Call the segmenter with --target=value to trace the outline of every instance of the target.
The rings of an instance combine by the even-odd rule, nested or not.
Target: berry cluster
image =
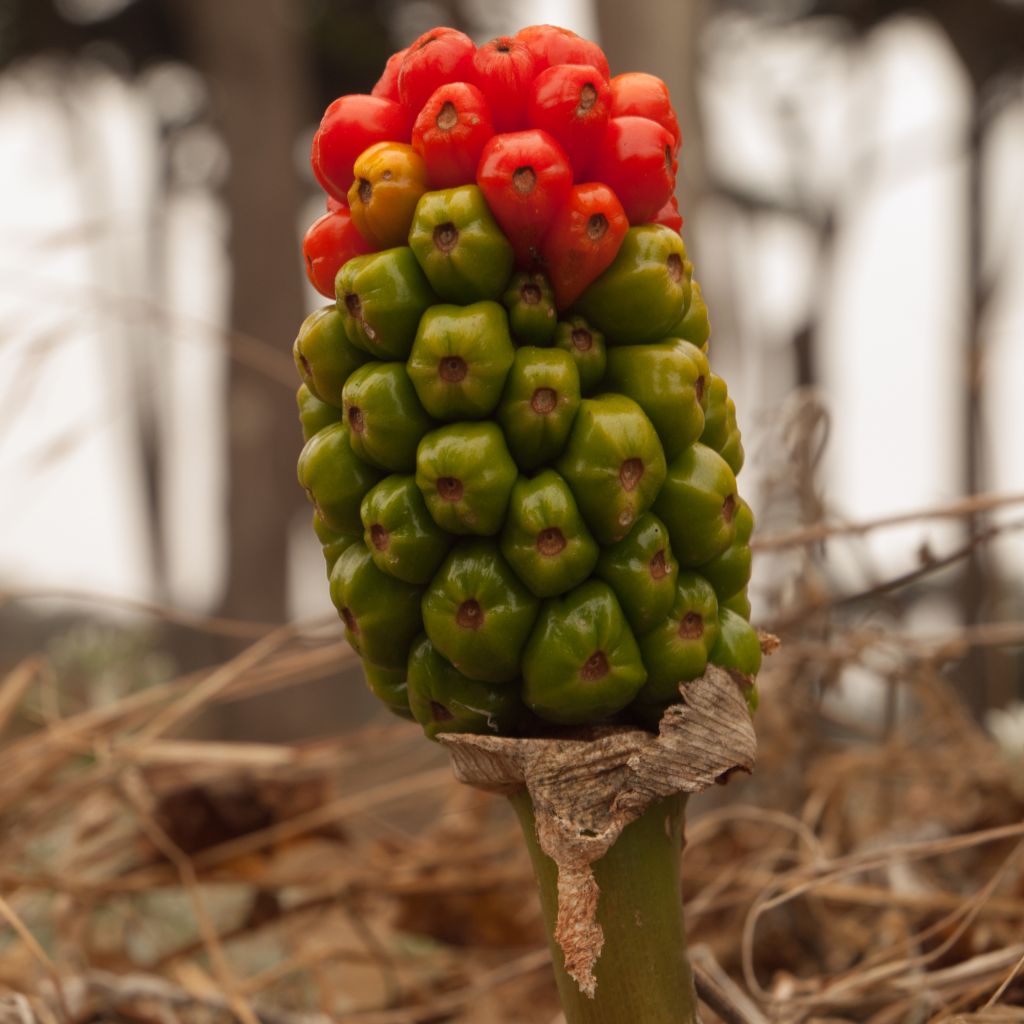
[[[751,513],[735,489],[743,454],[732,401],[707,362],[708,316],[679,232],[683,224],[673,197],[681,133],[664,82],[640,72],[613,77],[598,46],[564,29],[536,25],[478,48],[460,31],[436,28],[390,59],[371,95],[345,95],[329,105],[312,144],[312,166],[327,195],[328,212],[309,228],[303,247],[313,286],[335,301],[306,319],[294,344],[304,437],[298,477],[315,507],[314,526],[327,558],[331,595],[373,690],[392,710],[420,721],[429,736],[452,729],[527,734],[547,723],[578,724],[625,716],[650,728],[711,660],[752,680],[760,664],[758,637],[748,623]]]

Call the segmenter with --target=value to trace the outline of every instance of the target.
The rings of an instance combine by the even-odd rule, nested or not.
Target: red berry
[[[356,158],[373,143],[384,141],[408,142],[410,125],[407,111],[395,101],[362,94],[352,94],[338,98],[329,105],[313,138],[311,160],[314,173],[323,188],[337,199],[344,201],[354,178],[353,165]]]
[[[412,145],[424,160],[432,188],[449,188],[474,182],[482,150],[487,142],[495,135],[488,104],[480,89],[464,82],[454,82],[437,88],[422,108],[413,128]]]
[[[529,267],[539,255],[541,240],[555,213],[567,198],[572,184],[572,174],[566,152],[547,132],[536,129],[496,135],[485,146],[477,172],[477,182],[495,218],[513,247],[519,267]]]
[[[628,116],[611,119],[597,156],[589,168],[592,178],[607,183],[616,193],[632,225],[650,222],[674,192],[676,167],[672,136],[663,126],[646,118]]]
[[[401,64],[409,48],[407,48],[393,54],[387,61],[383,72],[371,91],[371,95],[391,100],[395,102],[400,102],[400,97],[398,89],[398,77]]]
[[[651,219],[651,223],[664,225],[681,234],[683,223],[683,219],[679,211],[677,198],[674,194],[659,211]]]
[[[537,68],[538,73],[549,67],[561,64],[584,64],[596,67],[607,82],[610,74],[607,58],[599,46],[569,30],[552,25],[537,25],[524,28],[517,33],[516,39],[524,43],[534,54],[538,61]]]
[[[573,186],[567,200],[558,211],[542,244],[542,251],[559,309],[566,309],[613,262],[629,226],[623,207],[612,190],[600,182]]]
[[[541,72],[532,84],[528,107],[529,125],[549,132],[562,146],[569,157],[577,180],[586,180],[584,175],[602,142],[610,115],[610,88],[595,67],[587,65],[558,65]]]
[[[469,36],[455,29],[440,27],[423,34],[410,45],[401,64],[398,79],[398,87],[401,100],[414,118],[436,89],[447,83],[473,81],[473,58],[476,48]]]
[[[526,127],[526,103],[530,85],[537,73],[536,58],[526,45],[512,37],[504,36],[492,40],[478,49],[473,60],[476,75],[475,80],[489,103],[496,132],[517,131]]]
[[[347,209],[347,203],[343,203],[332,195],[327,195],[326,200],[326,208],[327,212],[333,212],[340,209]]]
[[[371,252],[372,247],[357,230],[346,207],[322,215],[309,227],[302,242],[307,275],[314,288],[323,295],[332,299],[336,297],[334,284],[336,274],[343,264],[353,257]]]
[[[660,78],[646,73],[634,72],[617,75],[611,79],[611,117],[630,116],[645,117],[662,125],[675,139],[675,152],[678,153],[681,141],[681,134],[676,114],[672,105],[667,85]]]

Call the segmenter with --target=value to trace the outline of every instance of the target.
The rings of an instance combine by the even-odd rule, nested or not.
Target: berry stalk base
[[[508,797],[518,815],[537,877],[558,989],[568,1024],[622,1024],[628,1020],[648,1024],[695,1024],[697,1017],[693,977],[687,956],[680,881],[680,858],[682,850],[686,794],[678,794],[652,804],[638,819],[627,825],[607,853],[592,865],[600,893],[596,917],[604,933],[604,944],[594,970],[597,984],[594,998],[587,997],[565,969],[563,951],[555,936],[558,907],[558,866],[539,846],[532,800],[524,788]]]

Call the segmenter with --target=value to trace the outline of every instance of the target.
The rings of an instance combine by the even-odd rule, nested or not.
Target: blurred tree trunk
[[[302,189],[295,168],[295,146],[305,123],[307,85],[297,7],[288,0],[185,0],[180,9],[195,57],[210,86],[214,113],[231,160],[224,198],[230,219],[229,255],[232,274],[230,323],[233,330],[264,340],[287,354],[304,310],[297,224]],[[230,364],[226,402],[228,457],[228,574],[221,615],[261,621],[282,621],[286,614],[288,532],[301,497],[294,483],[294,461],[299,440],[292,395],[281,381],[233,359]]]

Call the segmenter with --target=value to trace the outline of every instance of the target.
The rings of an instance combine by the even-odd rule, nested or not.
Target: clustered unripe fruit
[[[453,730],[528,736],[558,726],[626,719],[653,729],[683,685],[715,662],[748,680],[750,703],[761,654],[746,595],[753,515],[735,488],[743,453],[733,402],[707,361],[709,318],[679,231],[683,225],[673,195],[681,133],[664,82],[639,72],[612,77],[599,47],[563,29],[536,25],[479,47],[454,29],[434,29],[392,58],[370,96],[342,96],[328,107],[312,145],[313,172],[328,194],[328,211],[308,231],[303,247],[310,281],[334,302],[305,319],[295,343],[299,414],[306,443],[297,465],[328,567],[331,595],[372,690],[393,712],[416,719],[430,736]]]

